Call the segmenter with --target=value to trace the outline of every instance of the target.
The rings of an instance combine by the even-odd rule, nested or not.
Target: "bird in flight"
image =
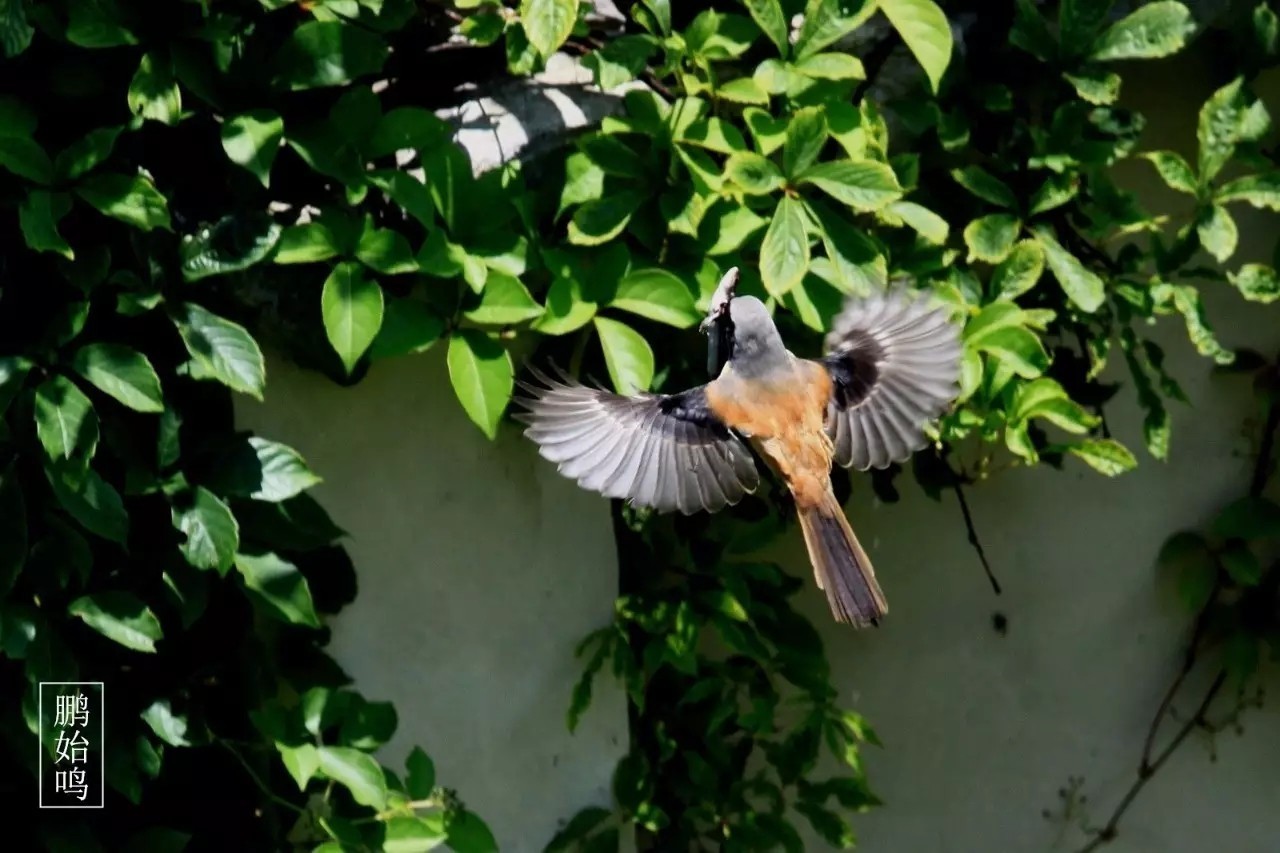
[[[521,381],[519,418],[542,455],[585,489],[662,512],[718,511],[755,491],[760,481],[752,449],[790,489],[818,585],[826,594],[834,619],[859,628],[878,624],[888,608],[872,566],[832,489],[830,474],[833,463],[863,471],[904,461],[928,443],[924,427],[947,410],[958,394],[962,348],[959,329],[943,307],[900,285],[865,298],[850,298],[833,321],[821,360],[799,359],[787,349],[765,304],[751,295],[735,296],[739,270],[732,268],[720,281],[700,330],[710,334],[714,380],[679,393],[622,395],[581,384],[561,372],[558,380],[532,368],[537,385]]]

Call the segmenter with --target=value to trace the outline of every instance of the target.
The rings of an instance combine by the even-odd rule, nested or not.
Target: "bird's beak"
[[[730,303],[734,295],[739,278],[739,270],[736,266],[726,272],[720,281],[712,297],[707,315],[699,326],[699,332],[706,333],[719,318],[728,315]]]

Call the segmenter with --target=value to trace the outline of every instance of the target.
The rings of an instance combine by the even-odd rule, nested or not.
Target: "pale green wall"
[[[1156,331],[1196,408],[1175,407],[1173,457],[1111,482],[1070,460],[1066,471],[1016,471],[970,492],[973,511],[1006,595],[995,599],[970,548],[954,500],[932,503],[903,479],[902,503],[873,507],[866,479],[857,479],[848,511],[878,567],[892,610],[882,630],[857,634],[836,629],[812,586],[802,594],[803,606],[823,631],[845,701],[866,713],[886,744],[865,754],[873,785],[889,805],[856,820],[864,851],[1070,851],[1072,837],[1040,816],[1070,775],[1085,776],[1091,816],[1100,822],[1131,778],[1149,719],[1178,661],[1185,618],[1155,575],[1152,558],[1169,531],[1198,524],[1245,486],[1248,448],[1238,428],[1251,409],[1244,381],[1211,377],[1173,319]],[[571,650],[578,639],[610,618],[617,568],[606,504],[558,476],[510,426],[489,445],[453,403],[440,349],[427,354],[376,365],[365,383],[346,390],[273,359],[266,405],[242,404],[240,423],[296,445],[327,481],[315,493],[347,530],[361,586],[357,601],[335,621],[334,653],[370,697],[394,700],[401,715],[400,733],[384,753],[393,764],[416,742],[435,756],[442,782],[456,787],[494,827],[506,851],[539,851],[559,821],[590,802],[607,803],[608,780],[627,737],[620,695],[603,683],[578,735],[566,734],[563,714],[578,667]],[[1246,716],[1247,735],[1218,737],[1219,762],[1210,764],[1205,738],[1195,737],[1143,795],[1110,851],[1270,853],[1280,848],[1280,714],[1274,705]],[[1194,108],[1210,91],[1195,62],[1133,69],[1124,85],[1152,120],[1144,146],[1190,149]],[[1280,309],[1246,305],[1234,294],[1210,287],[1206,302],[1224,343],[1280,349]],[[1242,216],[1242,261],[1269,258],[1280,216]],[[1124,393],[1108,414],[1117,436],[1139,448],[1139,416]],[[1169,202],[1144,164],[1130,175],[1147,200]],[[793,572],[809,572],[794,538],[780,548]],[[1010,619],[1007,638],[990,628],[996,609]],[[1280,114],[1280,84],[1267,84],[1273,114]]]

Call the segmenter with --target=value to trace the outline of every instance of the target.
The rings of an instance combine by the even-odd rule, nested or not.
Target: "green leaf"
[[[1034,215],[1052,210],[1063,206],[1078,195],[1080,186],[1080,181],[1077,175],[1070,173],[1049,176],[1031,198],[1029,205],[1029,215]]]
[[[184,236],[180,248],[183,279],[190,282],[210,277],[242,271],[266,260],[274,251],[283,231],[282,227],[267,214],[260,211],[245,211],[223,217],[211,227],[202,228],[197,234]]]
[[[131,409],[142,412],[161,412],[164,407],[159,377],[146,356],[126,346],[113,344],[100,343],[84,346],[77,351],[71,362],[72,368],[97,388]]]
[[[827,131],[825,118],[821,109],[814,107],[797,110],[792,116],[785,135],[783,151],[783,168],[786,175],[794,177],[808,169],[817,159],[827,140]]]
[[[1162,282],[1155,282],[1151,288],[1152,298],[1157,305],[1164,307],[1170,305],[1183,316],[1189,337],[1199,354],[1213,358],[1218,364],[1230,364],[1234,359],[1234,354],[1219,343],[1210,328],[1199,291],[1193,285],[1172,285]]]
[[[386,821],[383,841],[378,848],[386,853],[421,853],[432,850],[445,843],[447,835],[443,828],[420,817],[398,816]]]
[[[1074,57],[1091,44],[1100,29],[1107,21],[1114,0],[1062,0],[1058,10],[1058,27],[1064,53],[1069,57]]]
[[[980,260],[989,263],[1000,263],[1010,254],[1021,227],[1021,221],[1013,214],[995,213],[976,219],[965,228],[964,239],[969,251],[968,261]]]
[[[467,319],[482,325],[513,325],[538,317],[545,310],[533,298],[517,277],[498,272],[490,271],[478,305],[464,314]]]
[[[26,50],[34,35],[34,29],[27,21],[25,5],[26,0],[4,0],[0,5],[0,54],[7,58],[16,57]]]
[[[123,25],[121,11],[113,0],[73,0],[69,3],[67,25],[65,34],[68,41],[81,47],[100,48],[137,44],[137,38]]]
[[[406,791],[412,799],[425,799],[431,796],[436,784],[436,775],[433,760],[419,747],[415,746],[406,760],[406,770],[405,787]]]
[[[1075,89],[1077,93],[1083,100],[1096,105],[1111,105],[1119,99],[1122,80],[1119,74],[1094,67],[1086,67],[1076,73],[1064,72],[1063,76]]]
[[[162,741],[176,747],[190,746],[191,743],[186,736],[188,725],[186,718],[173,713],[169,699],[158,699],[146,708],[140,715],[143,720]]]
[[[239,526],[227,505],[215,495],[203,487],[197,486],[189,498],[175,502],[171,512],[173,526],[187,536],[180,548],[188,563],[199,569],[214,569],[224,575],[234,561],[239,545]]]
[[[743,77],[726,82],[716,92],[717,96],[723,100],[738,104],[767,106],[769,102],[769,94],[756,80],[750,77]]]
[[[597,304],[587,300],[582,294],[582,282],[574,275],[558,275],[553,281],[546,296],[544,313],[533,322],[532,328],[540,334],[551,335],[564,335],[582,328],[596,315]]]
[[[506,350],[492,338],[475,329],[461,329],[450,337],[447,358],[449,374],[453,388],[466,414],[491,440],[496,437],[498,425],[510,399],[514,384],[512,363]]]
[[[725,177],[749,194],[764,195],[771,193],[785,185],[782,173],[772,161],[761,155],[751,152],[739,152],[730,156],[725,165]]]
[[[1202,246],[1219,262],[1224,262],[1235,252],[1238,241],[1238,231],[1234,220],[1226,209],[1220,205],[1214,204],[1204,209],[1196,224],[1196,230]]]
[[[319,755],[316,745],[305,743],[298,746],[291,746],[277,742],[276,747],[287,770],[298,786],[300,791],[304,791],[307,785],[319,768]]]
[[[346,85],[361,77],[379,72],[389,52],[384,40],[369,29],[339,20],[326,21],[312,20],[298,26],[275,52],[273,85],[283,89],[296,90]]]
[[[1047,261],[1050,270],[1059,283],[1069,300],[1083,311],[1091,313],[1097,310],[1105,300],[1105,286],[1101,278],[1086,268],[1075,256],[1062,247],[1049,227],[1040,226],[1033,229]]]
[[[1182,49],[1187,39],[1196,29],[1187,7],[1175,0],[1161,0],[1142,7],[1109,27],[1093,44],[1089,58],[1099,61],[1106,61],[1159,58],[1173,54]]]
[[[1111,439],[1088,439],[1068,447],[1070,452],[1080,458],[1096,470],[1108,476],[1116,476],[1136,468],[1137,461],[1131,452],[1121,444]]]
[[[41,184],[49,184],[53,177],[53,165],[45,151],[29,135],[8,135],[0,132],[0,166],[16,175]]]
[[[684,39],[689,53],[703,60],[724,60],[737,58],[747,51],[756,40],[760,32],[751,20],[742,15],[722,13],[708,8],[697,15],[685,30]]]
[[[39,386],[34,397],[34,412],[38,436],[50,460],[79,460],[83,467],[93,455],[99,439],[98,419],[89,398],[70,380],[62,376],[54,375]]]
[[[134,115],[168,125],[176,124],[181,116],[182,106],[181,92],[176,82],[169,59],[152,51],[143,55],[139,66],[129,86],[127,98],[128,106]]]
[[[698,323],[701,317],[695,306],[694,296],[684,282],[672,273],[656,268],[634,270],[620,281],[610,306],[679,328],[688,328]]]
[[[614,387],[619,394],[630,395],[647,391],[652,383],[655,367],[653,352],[644,337],[624,323],[597,315],[593,321],[600,339],[608,371]]]
[[[1044,251],[1036,240],[1026,239],[1017,243],[1006,257],[993,272],[991,282],[992,291],[997,298],[1011,300],[1033,288],[1043,273],[1045,262]]]
[[[1013,192],[1005,183],[978,166],[968,166],[961,169],[952,170],[951,176],[960,185],[974,195],[997,206],[1015,210],[1018,206],[1017,199]]]
[[[933,92],[937,92],[942,78],[951,58],[953,43],[951,28],[944,13],[933,0],[879,0],[878,5],[903,39],[925,71],[931,83]]]
[[[418,107],[396,107],[381,116],[363,147],[364,155],[371,159],[383,157],[402,150],[424,151],[438,145],[449,144],[450,128],[447,123],[428,110]]]
[[[318,748],[319,769],[327,777],[346,787],[356,802],[379,811],[386,808],[388,793],[385,777],[381,768],[372,757],[356,749],[345,747],[323,746]]]
[[[1199,144],[1199,180],[1202,185],[1208,185],[1231,157],[1241,137],[1247,110],[1242,89],[1243,77],[1238,77],[1216,91],[1203,105],[1198,116],[1197,137]]]
[[[750,15],[760,29],[775,45],[782,56],[786,56],[790,47],[788,23],[785,18],[779,0],[743,0]]]
[[[139,599],[130,592],[110,591],[79,597],[68,606],[68,614],[82,619],[88,626],[109,639],[135,651],[155,653],[155,641],[162,639],[163,635],[160,623],[155,614]]]
[[[344,262],[337,265],[325,281],[321,297],[322,316],[327,337],[334,350],[339,356],[347,373],[350,374],[376,336],[382,322],[384,302],[382,289],[377,282],[367,278],[360,265],[352,262]]]
[[[3,415],[17,394],[23,387],[33,365],[30,361],[19,356],[2,356],[0,360],[0,415]]]
[[[339,254],[339,248],[333,235],[322,222],[309,222],[286,227],[281,232],[272,257],[272,262],[279,264],[288,264],[311,263],[327,260]]]
[[[632,215],[644,199],[637,191],[620,191],[582,205],[575,212],[568,229],[569,242],[578,245],[596,245],[610,241],[626,227]]]
[[[1144,153],[1140,156],[1150,161],[1155,167],[1158,173],[1167,186],[1178,191],[1192,195],[1196,195],[1198,191],[1196,177],[1187,161],[1176,153],[1171,151],[1156,151]]]
[[[877,4],[871,0],[808,0],[803,11],[803,22],[794,45],[795,57],[800,60],[817,53],[855,30],[874,13]]]
[[[212,378],[233,389],[261,400],[265,387],[265,364],[263,356],[255,340],[243,327],[217,315],[192,302],[179,303],[174,311],[173,318],[185,345],[198,369],[197,379]]]
[[[81,471],[61,465],[46,466],[46,477],[58,501],[71,516],[88,530],[108,540],[124,544],[127,540],[129,520],[118,492],[91,469]]]
[[[1255,207],[1280,212],[1280,171],[1272,171],[1264,173],[1247,176],[1230,181],[1222,185],[1213,196],[1220,203],[1235,201],[1243,201]]]
[[[542,57],[550,57],[571,35],[577,17],[579,4],[578,0],[522,0],[520,7],[520,19],[529,41]]]
[[[820,226],[823,244],[834,274],[828,281],[843,293],[866,296],[884,287],[888,276],[887,264],[877,245],[861,231],[850,225],[825,204],[814,200],[805,203],[808,210]],[[812,266],[817,271],[817,263]]]
[[[882,210],[882,216],[891,216],[902,221],[920,234],[926,241],[935,245],[945,245],[949,235],[949,226],[945,219],[921,205],[908,201],[900,200],[892,203]]]
[[[167,201],[150,180],[140,175],[131,176],[117,173],[98,173],[85,178],[75,187],[75,194],[105,215],[117,219],[143,231],[149,231],[156,228],[171,230]]]
[[[441,338],[445,330],[445,322],[422,301],[409,298],[391,298],[385,305],[382,325],[368,352],[371,359],[383,359],[425,351]]]
[[[58,154],[55,163],[55,170],[64,180],[73,180],[90,171],[103,162],[110,156],[117,138],[124,128],[120,126],[97,128],[68,146]]]
[[[1172,535],[1162,546],[1156,561],[1161,570],[1170,574],[1176,579],[1179,595],[1189,612],[1198,612],[1208,603],[1214,592],[1218,571],[1217,563],[1207,543],[1200,535],[1193,532],[1185,531]]]
[[[804,213],[800,203],[785,195],[778,204],[760,248],[760,269],[765,288],[772,295],[779,298],[785,294],[801,280],[808,268],[810,258],[809,241],[806,229]]]
[[[75,260],[74,251],[57,230],[58,223],[72,208],[67,194],[36,190],[28,193],[18,210],[19,222],[27,246],[37,252],[51,251],[69,260]]]
[[[456,853],[497,853],[499,849],[492,833],[484,821],[472,812],[463,809],[449,817],[446,824],[448,845]]]
[[[1100,419],[1069,398],[1065,391],[1058,382],[1047,377],[1042,377],[1018,387],[1015,393],[1010,415],[1011,422],[1022,423],[1036,417],[1044,419],[1073,434],[1082,434],[1098,425]]]
[[[976,349],[986,352],[1005,365],[1017,375],[1026,378],[1035,378],[1044,373],[1048,366],[1048,356],[1039,338],[1023,326],[1013,325],[997,329],[983,336],[973,344]]]
[[[840,81],[865,79],[865,69],[861,60],[848,54],[831,52],[811,55],[800,60],[792,66],[795,72],[811,78]]]
[[[220,132],[222,148],[230,161],[252,173],[265,188],[270,185],[270,171],[284,136],[284,122],[277,112],[263,109],[251,111],[229,118],[222,124]]]
[[[247,497],[256,500],[275,503],[289,500],[309,488],[321,482],[321,478],[312,471],[298,452],[287,445],[256,436],[242,438],[231,444],[217,466],[210,486],[223,494]]]
[[[1243,544],[1236,543],[1224,549],[1219,558],[1222,566],[1233,581],[1244,587],[1257,586],[1263,575],[1263,568],[1257,557]]]
[[[1246,264],[1237,272],[1228,272],[1228,279],[1248,301],[1263,303],[1269,303],[1280,299],[1280,277],[1273,268],[1261,264]]]
[[[234,563],[245,584],[274,616],[290,624],[319,628],[320,622],[316,614],[307,580],[295,566],[272,553],[253,555],[240,553],[235,555]]]
[[[1268,499],[1260,497],[1246,497],[1233,502],[1222,510],[1211,524],[1211,532],[1216,536],[1223,539],[1240,539],[1248,541],[1273,538],[1280,538],[1280,506]]]
[[[818,163],[799,175],[797,180],[802,184],[813,184],[839,202],[861,212],[867,212],[879,209],[901,197],[902,190],[893,171],[887,164],[870,160],[844,160]]]

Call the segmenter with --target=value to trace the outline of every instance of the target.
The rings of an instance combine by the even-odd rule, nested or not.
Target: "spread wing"
[[[515,399],[526,410],[513,415],[528,426],[524,433],[539,445],[540,455],[557,464],[560,472],[584,488],[664,512],[677,510],[687,515],[699,510],[716,511],[737,502],[759,485],[759,474],[749,449],[715,417],[707,405],[704,385],[676,395],[645,394],[629,397],[581,385],[562,373],[560,382],[534,370],[529,371],[540,384],[518,383],[529,394]]]
[[[904,461],[928,443],[924,425],[944,413],[958,394],[962,347],[959,327],[949,319],[945,310],[901,287],[862,300],[850,301],[836,318],[825,342],[827,353],[822,360],[833,381],[833,395],[827,411],[826,429],[834,444],[836,464],[864,471]]]

